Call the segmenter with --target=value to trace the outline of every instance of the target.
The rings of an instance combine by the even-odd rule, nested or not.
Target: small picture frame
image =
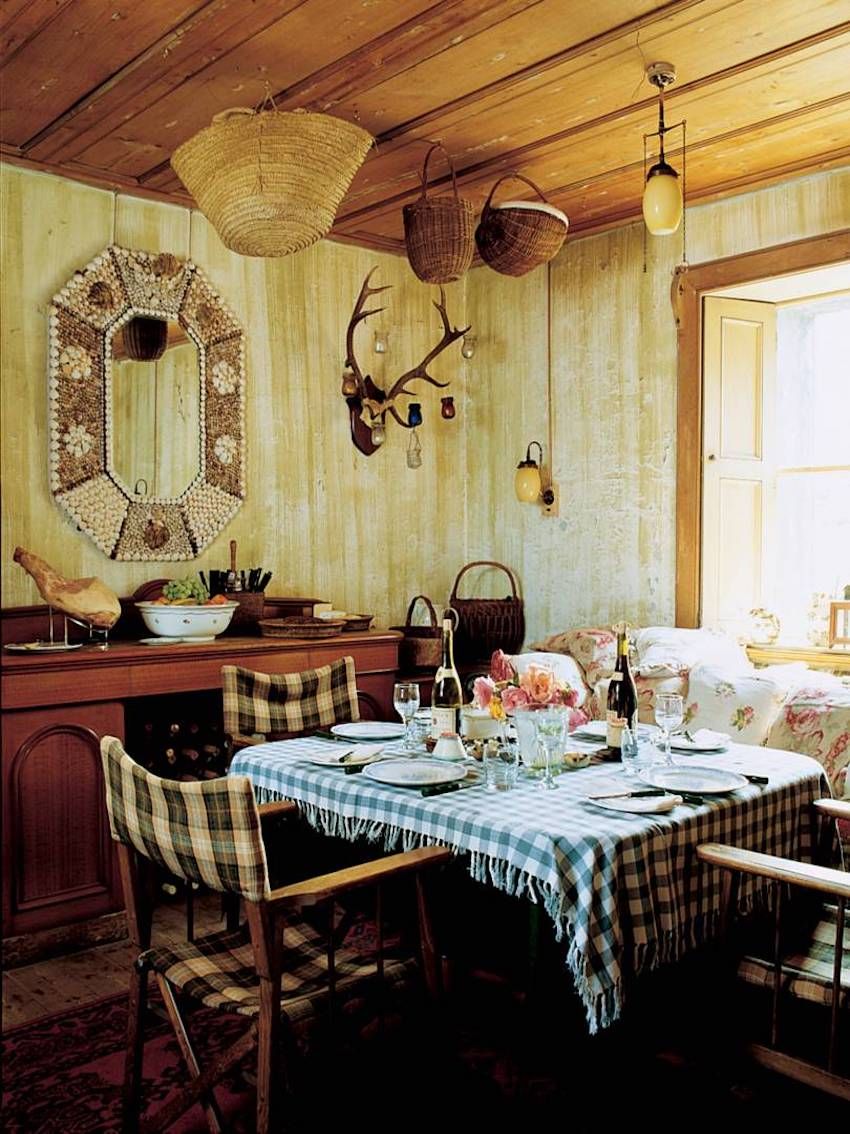
[[[830,602],[828,644],[830,648],[837,646],[850,647],[850,600],[834,600]]]

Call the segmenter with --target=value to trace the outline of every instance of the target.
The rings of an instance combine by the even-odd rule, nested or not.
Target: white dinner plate
[[[400,723],[375,721],[361,721],[333,725],[329,730],[332,734],[343,739],[369,742],[386,741],[403,737],[405,732],[405,726]]]
[[[682,797],[675,794],[656,797],[611,798],[604,800],[595,800],[588,797],[587,801],[597,806],[620,812],[650,814],[668,812],[683,802]]]
[[[691,734],[692,739],[690,740],[682,734],[676,734],[671,737],[671,748],[676,751],[689,752],[714,752],[725,751],[728,747],[731,737],[727,734],[707,729],[700,729]]]
[[[396,760],[377,762],[365,767],[362,774],[367,777],[382,783],[404,787],[422,787],[459,781],[466,777],[466,768],[423,760],[394,759]]]
[[[679,766],[654,766],[640,772],[641,779],[652,786],[675,792],[716,793],[730,792],[749,784],[745,777],[731,770],[700,766],[687,767]]]

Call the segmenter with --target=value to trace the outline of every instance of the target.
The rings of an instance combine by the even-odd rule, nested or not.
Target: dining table
[[[471,878],[545,909],[584,1010],[590,1035],[610,1026],[621,1016],[629,981],[700,948],[719,934],[725,909],[722,870],[698,861],[695,847],[706,842],[726,843],[805,861],[814,861],[820,844],[812,801],[831,794],[822,766],[814,759],[787,751],[730,743],[724,751],[678,757],[678,766],[693,770],[714,769],[708,792],[663,798],[668,810],[643,812],[619,808],[661,806],[658,796],[618,797],[618,801],[590,799],[592,795],[647,790],[655,765],[627,778],[620,766],[600,760],[598,743],[571,739],[570,748],[591,752],[590,765],[557,775],[555,790],[541,790],[537,779],[523,770],[511,790],[489,791],[474,758],[452,768],[452,775],[464,775],[441,790],[418,785],[435,776],[437,762],[421,751],[422,780],[400,786],[373,779],[369,763],[352,766],[337,738],[313,736],[246,746],[234,756],[228,774],[249,777],[259,803],[289,798],[312,828],[325,835],[380,844],[388,852],[441,844],[462,857]],[[741,914],[770,905],[769,884],[752,877],[743,880],[738,899]],[[389,742],[373,756],[383,764],[411,757],[399,742]]]

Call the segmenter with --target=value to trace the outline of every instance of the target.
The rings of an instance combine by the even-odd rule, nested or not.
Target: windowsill
[[[838,647],[817,647],[809,644],[777,642],[773,644],[747,644],[745,648],[748,656],[755,665],[778,664],[776,663],[803,661],[812,668],[850,674],[850,649]]]

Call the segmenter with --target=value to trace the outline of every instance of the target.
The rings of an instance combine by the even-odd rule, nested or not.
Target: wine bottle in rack
[[[451,617],[444,617],[442,624],[441,662],[436,672],[432,689],[431,708],[431,736],[436,739],[444,732],[460,733],[460,712],[463,701],[462,688],[459,676],[455,666],[453,654],[453,625]]]
[[[628,626],[624,623],[618,623],[614,628],[617,634],[617,655],[615,669],[611,676],[608,691],[606,721],[606,747],[600,754],[606,760],[621,761],[621,735],[624,727],[629,726],[635,736],[638,705],[636,688],[630,667]]]

